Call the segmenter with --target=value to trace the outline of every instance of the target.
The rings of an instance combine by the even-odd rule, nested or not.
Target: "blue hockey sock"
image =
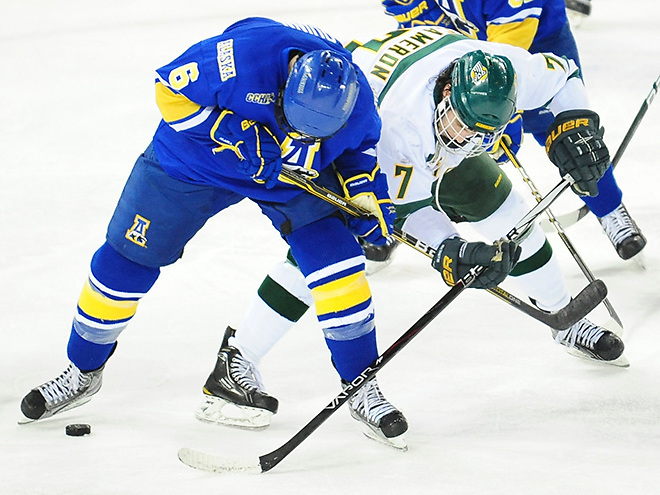
[[[117,343],[101,344],[96,344],[84,339],[72,328],[68,344],[67,351],[68,356],[71,362],[82,371],[89,371],[97,369],[103,365],[111,355]]]
[[[120,255],[106,242],[94,255],[91,262],[89,277],[80,295],[67,350],[69,358],[80,370],[93,370],[103,365],[110,355],[120,334],[135,314],[140,299],[153,285],[159,276],[159,269],[140,265]]]
[[[610,213],[620,205],[622,200],[622,191],[618,186],[613,175],[612,166],[610,166],[598,183],[598,195],[594,197],[585,196],[581,197],[584,202],[595,215],[600,218]]]
[[[332,355],[333,362],[340,376],[343,380],[351,382],[369,365],[378,357],[376,338],[376,333],[373,329],[372,331],[355,339],[349,340],[334,340],[326,338],[326,343]]]

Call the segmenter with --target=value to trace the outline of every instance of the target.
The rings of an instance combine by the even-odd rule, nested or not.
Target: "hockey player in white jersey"
[[[381,0],[386,12],[397,20],[399,29],[425,25],[449,27],[471,38],[509,44],[527,49],[531,53],[550,53],[573,60],[581,70],[580,77],[583,77],[578,48],[567,15],[567,8],[577,9],[581,7],[584,14],[588,15],[591,2],[583,0],[568,1],[560,0],[527,0],[523,1],[482,0],[465,2],[461,0]],[[643,250],[648,242],[623,202],[623,193],[610,166],[598,183],[599,194],[595,196],[585,196],[580,199],[598,219],[604,231],[620,257],[625,260],[632,258]],[[512,150],[516,153],[522,142],[523,132],[541,144],[545,143],[546,134],[554,115],[544,106],[533,110],[526,109],[522,118],[516,118],[508,125],[505,134]],[[378,261],[386,259],[396,243],[383,247],[366,246],[365,253],[367,257]],[[495,149],[499,162],[507,161],[507,155]]]
[[[597,195],[597,183],[609,164],[609,154],[602,137],[598,115],[590,109],[575,63],[549,54],[532,54],[518,47],[470,39],[443,28],[427,27],[396,31],[366,43],[350,43],[354,59],[368,77],[378,102],[383,128],[377,151],[378,162],[388,178],[391,196],[397,208],[397,225],[438,250],[432,263],[449,285],[477,262],[472,256],[489,245],[460,238],[454,224],[467,221],[490,242],[504,236],[527,211],[526,204],[488,152],[516,111],[540,107],[547,102],[555,117],[546,146],[550,160],[559,168],[560,175],[570,174],[575,180],[574,189],[578,194]],[[266,393],[256,370],[259,360],[302,315],[312,302],[304,281],[291,256],[288,261],[275,267],[264,281],[237,332],[228,327],[216,367],[204,385],[205,398],[196,415],[201,420],[246,427],[267,426],[274,411],[256,407],[252,398]],[[555,256],[541,229],[535,225],[521,242],[522,254],[511,275],[533,302],[542,310],[555,311],[565,306],[571,299]],[[565,331],[552,330],[553,338],[573,353],[591,359],[625,366],[624,344],[618,336],[584,318]],[[246,392],[240,398],[225,393],[228,380]],[[234,349],[238,349],[244,363],[223,364]],[[489,288],[493,280],[481,279],[472,287]]]

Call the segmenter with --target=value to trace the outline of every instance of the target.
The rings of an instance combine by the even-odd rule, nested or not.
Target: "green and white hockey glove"
[[[432,266],[441,273],[446,284],[453,287],[460,278],[465,276],[471,268],[479,265],[487,268],[475,280],[469,287],[481,289],[487,289],[494,288],[502,282],[515,266],[521,254],[521,249],[516,242],[507,240],[499,240],[490,245],[483,242],[469,242],[459,237],[452,237],[442,242],[437,251],[432,261]]]
[[[264,184],[270,190],[278,181],[278,177],[282,168],[281,149],[276,139],[267,127],[254,121],[246,119],[225,108],[220,117],[216,128],[211,137],[220,145],[212,151],[216,153],[228,150],[233,151],[239,159],[237,167],[240,171],[250,177],[256,182]]]
[[[576,193],[582,196],[598,196],[598,190],[597,183],[610,165],[610,158],[608,149],[603,140],[604,129],[599,126],[599,115],[591,110],[571,110],[559,113],[555,118],[547,133],[546,144],[546,151],[550,159],[559,169],[562,176],[569,174],[575,181],[572,187]]]

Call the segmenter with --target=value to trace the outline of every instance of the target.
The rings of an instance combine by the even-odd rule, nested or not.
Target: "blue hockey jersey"
[[[197,43],[177,58],[156,71],[156,99],[162,118],[154,137],[154,148],[163,169],[170,175],[183,181],[224,187],[256,200],[283,202],[302,192],[298,187],[280,182],[271,190],[255,182],[237,169],[238,157],[230,150],[214,153],[219,141],[214,139],[220,114],[225,107],[244,118],[256,121],[269,128],[280,144],[283,162],[319,171],[332,164],[346,177],[374,170],[376,162],[374,149],[380,134],[380,120],[375,106],[373,94],[363,74],[357,69],[360,88],[357,102],[346,126],[332,137],[319,143],[307,144],[291,139],[277,125],[274,108],[278,92],[287,81],[289,56],[293,50],[304,52],[321,49],[329,49],[351,60],[351,55],[336,39],[316,28],[303,25],[286,25],[266,18],[248,18],[231,25],[220,35]]]
[[[394,16],[400,27],[410,27],[418,25],[431,24],[458,30],[470,38],[504,43],[519,46],[533,52],[549,51],[547,42],[558,34],[568,22],[564,0],[387,0],[383,0],[387,13]]]

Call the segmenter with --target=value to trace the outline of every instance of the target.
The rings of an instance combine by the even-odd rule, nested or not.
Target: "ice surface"
[[[0,4],[0,63],[2,67],[0,219],[0,308],[3,340],[0,361],[0,494],[63,495],[236,493],[259,494],[591,494],[656,493],[660,455],[660,269],[658,203],[660,109],[652,105],[616,171],[626,204],[648,237],[645,269],[618,259],[593,216],[567,232],[595,275],[607,282],[611,301],[624,322],[629,369],[601,366],[571,357],[551,340],[550,330],[481,291],[466,291],[383,370],[378,381],[389,399],[405,412],[410,423],[406,454],[365,439],[347,411],[339,411],[277,467],[267,474],[211,474],[187,468],[176,457],[180,447],[193,447],[222,457],[253,458],[279,447],[338,393],[338,382],[315,320],[308,314],[260,364],[269,392],[280,399],[280,410],[267,430],[251,432],[202,424],[192,417],[226,325],[237,323],[266,271],[286,253],[286,247],[257,208],[245,203],[220,214],[188,245],[184,259],[165,270],[127,331],[106,370],[104,388],[89,404],[42,423],[18,426],[20,400],[30,388],[59,374],[68,365],[65,352],[70,322],[92,253],[103,241],[106,225],[134,160],[147,144],[159,119],[153,96],[153,71],[195,42],[215,34],[240,17],[259,15],[318,25],[344,41],[370,39],[394,27],[377,0],[216,2],[33,0]],[[601,115],[610,147],[615,150],[660,71],[660,6],[653,2],[631,3],[627,10],[613,0],[596,0],[591,14],[576,31],[592,105]],[[447,291],[424,257],[402,247],[393,266],[370,279],[377,308],[380,348],[385,349]],[[556,172],[530,138],[519,157],[541,189],[546,192],[559,180]],[[557,236],[549,236],[575,294],[587,282]],[[78,438],[64,436],[66,423],[91,423],[93,434]],[[579,206],[579,201],[567,192],[553,211],[558,214]],[[592,315],[597,322],[608,317],[600,306]],[[515,184],[525,190],[515,171],[510,172]]]

